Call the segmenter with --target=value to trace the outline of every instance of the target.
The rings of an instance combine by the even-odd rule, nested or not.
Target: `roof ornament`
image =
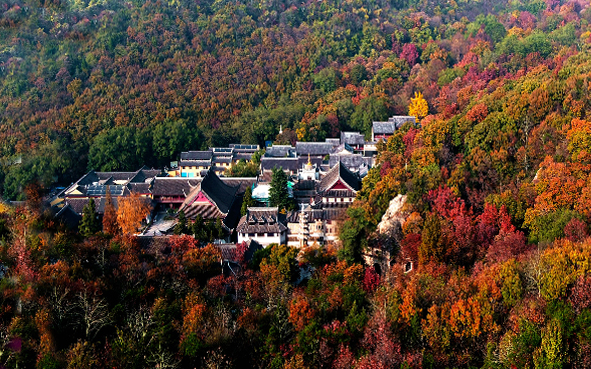
[[[313,168],[313,166],[311,162],[310,153],[308,153],[308,161],[305,168],[307,169],[305,170],[312,170]]]

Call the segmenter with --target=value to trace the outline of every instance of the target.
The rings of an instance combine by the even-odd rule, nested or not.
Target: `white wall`
[[[287,244],[287,232],[285,231],[281,233],[276,233],[275,232],[276,236],[267,236],[267,234],[262,235],[248,236],[248,233],[244,234],[245,233],[238,233],[238,244],[249,240],[250,239],[254,240],[261,245],[265,247],[273,243],[280,244]]]

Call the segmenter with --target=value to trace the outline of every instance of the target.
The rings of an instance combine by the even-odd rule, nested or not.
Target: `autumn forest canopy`
[[[27,199],[27,207],[0,207],[0,365],[11,368],[269,367],[274,368],[591,368],[591,97],[591,7],[583,0],[440,0],[235,1],[0,0],[0,188],[4,199]],[[266,248],[247,261],[245,245],[237,247],[240,274],[221,274],[219,249],[190,236],[177,236],[149,245],[127,233],[124,215],[112,213],[110,226],[87,223],[82,233],[69,230],[44,211],[39,188],[68,184],[89,170],[137,170],[142,164],[162,168],[184,151],[237,143],[320,141],[344,131],[360,131],[369,138],[372,122],[409,113],[409,105],[420,92],[429,106],[417,126],[407,124],[379,146],[378,157],[341,226],[339,246],[298,250],[283,245]],[[403,224],[394,236],[375,232],[392,199],[404,195]],[[363,264],[363,253],[388,249],[391,253],[390,269]]]
[[[477,100],[472,91],[494,90],[508,97],[516,89],[502,82],[545,62],[550,73],[562,70],[564,61],[579,66],[571,57],[586,50],[589,13],[582,2],[538,1],[375,1],[243,2],[176,1],[136,2],[108,1],[3,1],[0,5],[0,148],[2,194],[8,199],[22,198],[22,185],[32,182],[69,184],[87,170],[137,170],[141,164],[157,167],[176,159],[180,151],[237,143],[289,142],[334,137],[342,130],[357,130],[369,135],[372,120],[380,120],[394,114],[406,114],[409,101],[416,91],[424,93],[432,113],[444,113],[446,121],[462,113]],[[554,112],[564,115],[572,99],[579,101],[578,88],[568,83],[572,72],[563,71],[555,80],[555,94],[547,87],[549,103],[535,118]],[[455,136],[456,146],[468,138],[459,130]],[[281,125],[285,133],[277,137]]]

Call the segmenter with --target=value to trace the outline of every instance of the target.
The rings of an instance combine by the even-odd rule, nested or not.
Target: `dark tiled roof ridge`
[[[83,183],[84,181],[89,175],[94,174],[98,178],[97,172],[96,172],[93,170],[91,170],[75,182],[74,185],[78,185],[93,184],[91,183],[96,181],[92,181],[89,183]]]
[[[180,156],[180,160],[211,160],[213,153],[211,150],[204,151],[202,150],[195,150],[197,151],[193,151],[181,152]]]
[[[223,213],[228,214],[239,186],[231,186],[225,183],[216,175],[214,171],[210,169],[201,182],[201,189],[204,194]]]
[[[339,161],[325,176],[321,181],[320,186],[319,185],[321,191],[326,191],[331,187],[337,182],[339,178],[342,179],[346,186],[348,186],[351,190],[355,191],[359,191],[359,181],[355,175],[344,165]]]

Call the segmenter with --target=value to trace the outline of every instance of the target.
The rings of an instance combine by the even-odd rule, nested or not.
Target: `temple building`
[[[92,197],[96,205],[96,210],[99,215],[103,215],[107,191],[112,196],[114,205],[117,206],[117,198],[124,196],[129,196],[132,192],[147,198],[150,202],[152,187],[156,177],[165,175],[162,170],[149,169],[145,166],[134,172],[97,172],[93,170],[82,176],[79,180],[67,187],[50,200],[50,204],[55,214],[63,214],[70,211],[75,213],[81,215],[85,206]],[[70,210],[64,210],[66,206]]]
[[[231,231],[235,228],[240,217],[241,197],[238,196],[239,185],[232,186],[225,183],[220,179],[212,169],[209,169],[198,185],[193,188],[180,207],[179,211],[183,211],[187,219],[195,219],[199,214],[204,220],[213,219],[221,219],[225,227]]]
[[[238,243],[253,240],[265,247],[271,244],[287,244],[287,233],[288,229],[286,225],[286,219],[285,214],[281,214],[277,207],[251,207],[247,209],[247,214],[241,218],[236,230],[238,235]]]

